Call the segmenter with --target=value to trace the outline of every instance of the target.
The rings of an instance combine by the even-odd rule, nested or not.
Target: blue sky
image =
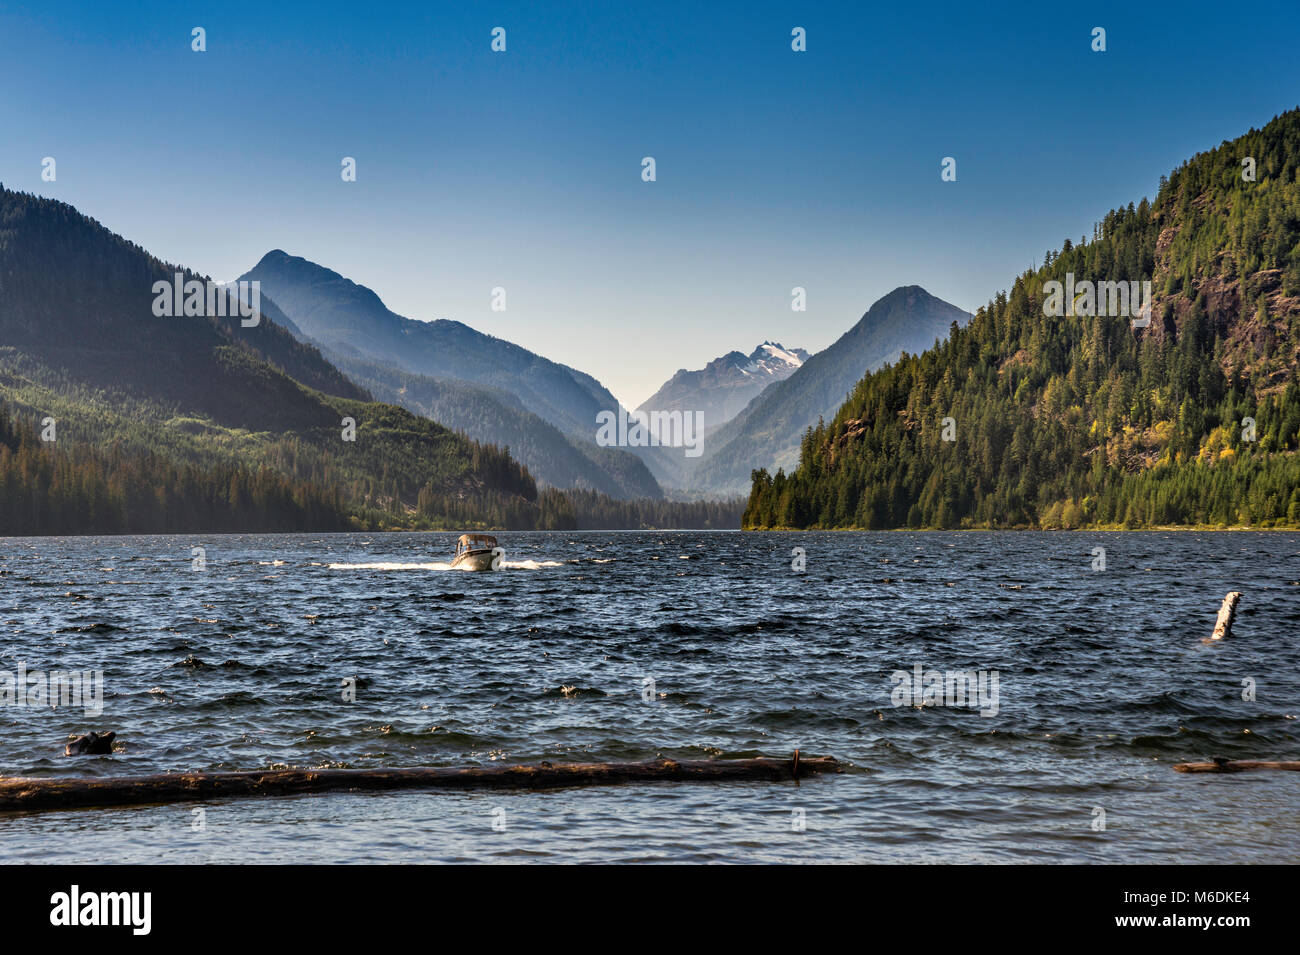
[[[393,310],[416,319],[453,318],[594,374],[623,401],[635,406],[676,370],[770,339],[815,351],[828,345],[894,286],[912,283],[972,311],[1068,236],[1077,239],[1112,207],[1153,195],[1159,177],[1185,159],[1300,103],[1297,4],[1014,4],[994,10],[978,4],[428,3],[195,4],[11,3],[0,6],[0,182],[68,202],[157,255],[225,280],[245,271],[272,247],[307,257],[375,289]],[[791,287],[807,288],[808,311],[790,311]],[[357,158],[357,182],[340,180],[341,157]],[[957,158],[957,182],[940,181],[942,157]],[[641,157],[656,157],[657,182],[641,181]],[[807,52],[791,51],[791,28],[807,29]],[[190,50],[192,27],[207,30],[207,52]],[[1090,50],[1094,26],[1107,29],[1107,52]],[[491,30],[506,28],[507,52],[491,52]],[[44,156],[57,159],[57,181],[40,180]],[[505,287],[507,311],[491,311],[491,290]]]

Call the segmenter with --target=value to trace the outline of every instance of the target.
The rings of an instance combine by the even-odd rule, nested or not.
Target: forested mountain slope
[[[942,345],[865,376],[830,422],[806,434],[794,474],[755,472],[745,519],[746,527],[1035,527],[1300,524],[1300,384],[1297,380],[1300,326],[1300,111],[1290,111],[1257,130],[1192,158],[1161,182],[1156,200],[1113,210],[1078,244],[1067,241],[1036,270],[1025,273]],[[1052,281],[1064,283],[1152,281],[1150,326],[1134,328],[1131,317],[1087,314],[1087,300],[1060,317],[1043,313]],[[1256,181],[1242,179],[1247,157],[1254,159]]]
[[[533,522],[537,488],[528,472],[498,448],[473,441],[402,408],[376,403],[310,345],[302,344],[270,317],[279,313],[265,298],[259,323],[244,328],[239,317],[192,316],[164,317],[154,314],[155,283],[202,279],[188,270],[160,261],[66,204],[0,188],[0,393],[18,430],[51,418],[59,446],[87,446],[162,474],[161,462],[211,469],[236,465],[253,476],[267,468],[292,485],[302,483],[336,493],[357,520],[422,525]],[[346,418],[355,422],[355,440],[345,440]]]

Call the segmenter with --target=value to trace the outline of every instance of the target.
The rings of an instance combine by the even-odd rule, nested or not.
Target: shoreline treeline
[[[344,530],[350,528],[348,513],[337,490],[329,491],[311,482],[291,480],[267,468],[254,469],[221,463],[208,467],[177,463],[158,455],[116,447],[98,449],[81,442],[44,442],[5,406],[0,404],[0,536],[266,531],[273,532]]]
[[[219,462],[205,465],[185,464],[121,443],[103,449],[68,437],[51,443],[40,440],[38,429],[0,402],[0,537],[49,535],[320,532],[358,530],[454,530],[459,529],[556,530],[677,528],[684,529],[736,529],[745,501],[676,502],[658,499],[616,500],[593,490],[536,490],[525,470],[500,449],[480,445],[470,472],[492,474],[506,491],[484,487],[452,492],[421,488],[415,508],[402,504],[396,489],[366,488],[355,496],[344,495],[344,484],[287,478],[276,469]]]

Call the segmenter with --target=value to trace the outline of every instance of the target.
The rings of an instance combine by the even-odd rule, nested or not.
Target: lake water
[[[0,775],[97,775],[277,767],[364,767],[791,755],[833,754],[848,772],[791,783],[643,784],[538,792],[347,793],[206,803],[200,826],[195,804],[0,816],[5,862],[789,861],[794,862],[1293,862],[1300,858],[1300,773],[1175,774],[1173,763],[1207,757],[1300,759],[1300,533],[874,533],[584,532],[501,534],[507,566],[492,574],[448,570],[453,534],[378,534],[0,539],[0,671],[103,670],[103,715],[66,707],[0,705]],[[894,673],[985,671],[985,705],[896,705]],[[120,745],[113,757],[63,757],[68,734],[115,729]],[[1205,645],[1226,591],[1245,593],[1232,639]],[[806,571],[791,570],[793,547],[805,549]],[[356,678],[356,701],[344,702],[342,682]],[[192,547],[205,548],[205,570],[194,571]],[[1095,547],[1105,547],[1105,570],[1093,570]]]

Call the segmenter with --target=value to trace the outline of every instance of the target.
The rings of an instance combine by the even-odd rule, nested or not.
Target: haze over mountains
[[[615,398],[592,377],[456,321],[442,319],[426,322],[405,318],[388,309],[376,293],[319,264],[274,249],[239,279],[260,281],[262,292],[284,310],[305,339],[319,346],[334,364],[381,399],[397,403],[480,440],[508,447],[543,482],[560,488],[585,487],[620,498],[661,496],[663,492],[644,462],[626,449],[598,447],[594,441],[597,413],[619,407]]]
[[[263,296],[278,306],[303,340],[319,347],[330,361],[375,396],[403,406],[482,441],[508,447],[544,485],[593,489],[614,497],[659,497],[665,487],[693,498],[743,495],[753,468],[793,466],[804,429],[833,413],[859,377],[906,352],[924,350],[970,316],[915,286],[896,290],[880,300],[838,341],[818,355],[766,341],[749,354],[730,352],[693,371],[680,370],[638,409],[700,412],[707,437],[701,458],[688,457],[680,447],[598,447],[595,442],[597,413],[620,407],[613,395],[592,376],[451,320],[418,321],[392,313],[375,292],[311,261],[274,249],[238,280],[260,282]]]

